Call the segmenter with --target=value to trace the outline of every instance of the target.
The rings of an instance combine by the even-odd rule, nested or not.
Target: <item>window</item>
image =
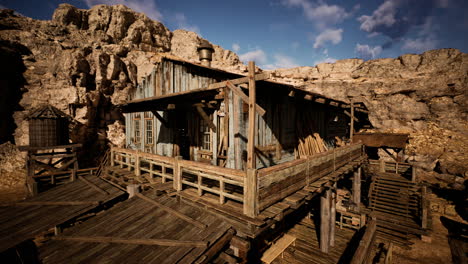
[[[135,143],[139,143],[141,140],[141,135],[140,124],[140,120],[134,120],[134,135]]]
[[[202,119],[200,119],[200,133],[201,149],[210,151],[211,149],[211,133],[210,128],[206,122]]]
[[[146,128],[145,126],[146,133],[145,144],[151,145],[152,143],[153,145],[153,120],[151,119],[146,119],[145,122]]]

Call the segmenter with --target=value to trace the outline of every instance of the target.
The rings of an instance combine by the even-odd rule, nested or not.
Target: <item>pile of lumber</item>
[[[298,135],[298,139],[297,153],[300,158],[313,155],[319,153],[326,152],[328,149],[323,140],[318,133],[315,132],[314,127],[314,122],[310,115],[303,113],[301,122],[297,122],[296,128]]]

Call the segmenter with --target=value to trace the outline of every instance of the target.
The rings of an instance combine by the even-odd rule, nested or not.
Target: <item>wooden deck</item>
[[[21,202],[0,205],[0,253],[38,235],[43,232],[85,213],[124,194],[121,190],[94,176],[85,177],[88,182],[77,180],[57,187]],[[101,189],[101,192],[90,186],[97,186]]]
[[[70,237],[79,238],[88,238],[87,242],[64,240],[53,240],[46,243],[38,249],[42,263],[169,263],[191,263],[207,254],[207,251],[231,230],[229,225],[211,214],[204,213],[201,209],[180,202],[175,198],[166,195],[157,197],[153,191],[142,193],[147,197],[164,205],[207,226],[206,228],[201,228],[171,214],[150,202],[137,196],[118,204],[107,211],[77,226],[65,231],[56,238],[61,239],[66,239]],[[111,243],[89,242],[89,238],[104,237],[116,239],[139,241],[172,241],[173,245],[152,245],[132,244],[124,242]],[[176,245],[180,244],[187,243],[186,245]]]
[[[330,251],[328,254],[320,251],[319,243],[316,230],[317,229],[313,221],[307,217],[303,219],[286,233],[296,238],[295,245],[290,245],[283,253],[283,257],[279,256],[272,263],[276,264],[289,263],[287,264],[295,263],[299,263],[303,264],[308,263],[318,264],[339,263],[343,262],[341,258],[346,258],[347,255],[343,256],[345,252],[350,252],[348,260],[351,260],[354,250],[351,249],[350,242],[355,234],[355,231],[350,229],[340,229],[336,226],[335,246],[330,247]]]

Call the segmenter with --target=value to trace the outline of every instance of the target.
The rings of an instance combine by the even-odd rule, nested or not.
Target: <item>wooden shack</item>
[[[127,146],[145,152],[170,157],[181,156],[186,160],[209,163],[213,165],[242,170],[246,169],[249,113],[247,90],[247,77],[238,74],[207,67],[170,57],[162,57],[152,72],[131,95],[128,103],[123,105],[126,119]],[[263,168],[293,160],[299,157],[326,151],[330,147],[334,146],[335,137],[342,138],[347,137],[350,118],[344,114],[349,105],[293,86],[267,80],[270,74],[261,72],[255,75],[256,82],[255,141],[255,168]],[[233,80],[227,85],[224,81],[233,79],[244,81],[238,85]]]

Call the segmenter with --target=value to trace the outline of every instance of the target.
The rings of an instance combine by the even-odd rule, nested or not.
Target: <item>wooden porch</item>
[[[241,231],[247,237],[254,237],[268,226],[281,219],[289,212],[297,209],[313,196],[332,186],[339,179],[354,171],[367,160],[360,143],[347,146],[338,148],[323,153],[262,169],[251,169],[244,171],[220,167],[192,161],[183,160],[179,157],[172,158],[138,151],[120,148],[112,148],[110,154],[110,163],[103,176],[107,180],[124,187],[133,184],[142,184],[148,187],[159,184],[167,184],[184,201],[200,206],[219,215]]]

